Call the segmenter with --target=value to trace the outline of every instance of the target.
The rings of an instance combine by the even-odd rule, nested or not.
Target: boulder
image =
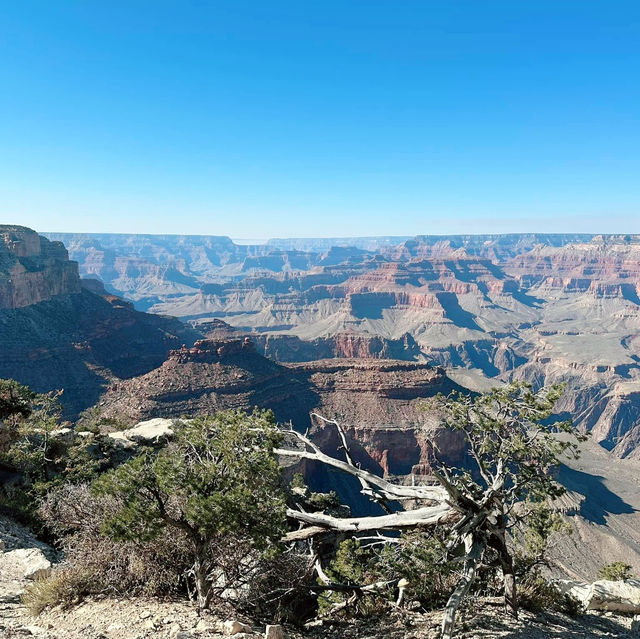
[[[35,548],[23,548],[10,551],[4,555],[6,560],[20,564],[24,578],[32,580],[42,579],[48,577],[51,572],[51,563],[46,557],[42,550]]]
[[[590,584],[575,581],[563,580],[555,582],[560,591],[573,597],[579,601],[585,610],[593,610],[610,611],[636,614],[640,613],[640,580],[634,579],[616,581],[600,580]]]
[[[237,620],[226,620],[222,626],[224,635],[229,636],[237,635],[243,633],[252,634],[252,628],[249,626]]]
[[[202,618],[193,629],[196,633],[202,633],[212,631],[215,627],[210,623]]]
[[[72,428],[64,428],[56,429],[51,432],[51,438],[59,441],[66,445],[73,445],[76,435],[75,431]]]
[[[582,603],[587,600],[591,588],[591,584],[574,580],[555,580],[553,583],[558,590],[562,593],[570,596]]]
[[[119,431],[117,432],[109,433],[108,436],[118,448],[125,449],[132,449],[136,447],[136,443],[130,440],[125,436],[124,432]]]
[[[123,431],[123,435],[129,440],[141,444],[153,445],[161,443],[172,437],[174,433],[173,428],[173,419],[156,418],[140,422],[130,429]]]
[[[285,635],[283,627],[280,625],[267,625],[266,627],[265,636],[264,634],[265,639],[285,639]]]
[[[591,587],[590,595],[585,607],[588,610],[604,610],[636,614],[640,613],[640,580],[634,579],[629,579],[622,581],[614,581],[602,580],[594,582]]]

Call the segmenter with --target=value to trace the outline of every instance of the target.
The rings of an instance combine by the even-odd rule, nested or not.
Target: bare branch
[[[456,514],[449,504],[442,503],[435,506],[427,507],[385,515],[350,518],[338,518],[322,513],[304,513],[291,509],[287,509],[287,516],[298,521],[309,524],[310,527],[291,532],[282,538],[286,542],[303,540],[328,531],[351,532],[363,532],[379,530],[397,529],[436,525],[454,518]]]
[[[394,484],[374,474],[351,465],[346,462],[336,459],[324,453],[306,436],[294,430],[289,430],[285,432],[292,434],[305,445],[311,448],[313,452],[306,450],[295,450],[282,448],[274,449],[274,453],[281,456],[298,457],[316,461],[339,469],[344,472],[363,480],[376,487],[385,498],[390,500],[403,499],[409,499],[428,500],[440,502],[447,497],[446,491],[440,486],[407,486]]]
[[[357,476],[363,489],[361,492],[377,503],[388,513],[392,512],[387,503],[387,497],[381,492],[376,490],[371,483],[361,476]],[[335,425],[342,443],[342,447],[345,453],[345,457],[348,464],[354,468],[360,468],[355,463],[350,453],[350,449],[347,442],[346,435],[343,429],[340,425],[337,420],[330,420],[326,418],[318,413],[312,412],[311,415],[326,423]]]

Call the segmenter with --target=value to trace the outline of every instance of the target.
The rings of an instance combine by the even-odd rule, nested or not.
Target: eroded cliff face
[[[81,286],[77,263],[69,261],[67,252],[62,242],[52,242],[26,227],[4,225],[0,225],[0,308],[6,309],[23,308],[61,295],[80,294]]]
[[[88,282],[86,288],[82,286],[76,263],[69,260],[64,246],[58,242],[51,242],[28,228],[0,225],[0,377],[16,379],[39,392],[64,389],[62,400],[67,416],[71,417],[95,403],[106,385],[115,379],[136,376],[160,365],[170,350],[184,343],[192,343],[200,334],[177,320],[137,312],[131,303],[106,293],[98,281]]]
[[[296,428],[303,430],[314,425],[310,415],[314,410],[340,421],[359,448],[359,460],[382,473],[401,474],[428,472],[432,460],[431,449],[432,441],[441,444],[443,457],[460,463],[463,452],[461,443],[456,437],[441,431],[437,417],[425,410],[424,399],[459,387],[447,378],[443,370],[424,364],[392,360],[333,359],[286,365],[274,362],[257,353],[251,339],[225,337],[197,341],[193,347],[174,350],[162,365],[142,376],[113,383],[99,402],[106,416],[118,416],[132,422],[159,416],[206,415],[218,410],[239,408],[249,410],[255,406],[272,409],[280,422],[292,422]],[[327,428],[319,436],[329,447],[338,444],[332,429]]]

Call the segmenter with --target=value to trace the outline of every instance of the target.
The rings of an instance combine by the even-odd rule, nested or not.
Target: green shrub
[[[446,549],[442,540],[438,536],[420,531],[411,531],[402,534],[395,542],[380,544],[370,539],[365,543],[357,538],[348,539],[342,542],[326,572],[333,582],[351,585],[367,585],[379,582],[390,582],[388,587],[379,591],[376,595],[369,594],[356,600],[347,613],[365,616],[386,613],[386,607],[380,603],[395,601],[398,593],[396,583],[403,578],[408,582],[405,599],[418,603],[422,609],[427,610],[440,606],[445,602],[456,580],[456,565],[446,558]],[[320,609],[324,611],[349,597],[350,593],[331,592],[323,594],[320,599]]]
[[[561,612],[570,616],[577,616],[582,610],[580,602],[570,595],[561,593],[555,585],[549,582],[541,576],[532,574],[521,581],[519,585],[519,597],[520,605],[525,609],[535,613],[547,611],[552,611]]]
[[[177,537],[190,558],[189,585],[196,593],[199,607],[208,607],[214,596],[230,587],[238,588],[243,579],[251,577],[254,564],[263,556],[276,551],[285,526],[285,499],[280,486],[280,468],[272,450],[280,440],[271,411],[255,411],[251,416],[241,411],[224,411],[210,417],[196,419],[177,432],[173,441],[159,451],[148,450],[98,478],[91,487],[96,497],[113,499],[115,510],[104,519],[101,531],[112,541],[145,544],[167,534]]]
[[[303,490],[307,488],[303,473],[295,473],[292,478],[289,486],[293,489],[298,489]]]
[[[601,579],[615,581],[631,579],[633,577],[632,566],[623,562],[618,561],[603,565],[599,570],[598,574]]]
[[[307,501],[310,505],[319,510],[325,510],[339,507],[341,504],[338,494],[333,490],[328,493],[311,493]]]
[[[13,441],[0,456],[0,463],[16,472],[17,481],[3,485],[0,489],[0,504],[4,505],[12,515],[38,529],[42,526],[38,515],[38,505],[48,492],[67,483],[77,484],[91,482],[103,472],[116,464],[117,450],[113,441],[104,435],[68,436],[58,431],[66,424],[60,424],[57,396],[49,396],[41,406],[36,407],[30,416],[19,423]]]
[[[388,579],[405,579],[409,582],[406,597],[419,603],[423,609],[428,610],[438,607],[445,603],[457,579],[456,564],[447,557],[446,547],[442,537],[434,533],[428,533],[416,530],[403,533],[400,539],[400,543],[384,547],[380,553],[379,563],[382,575]]]

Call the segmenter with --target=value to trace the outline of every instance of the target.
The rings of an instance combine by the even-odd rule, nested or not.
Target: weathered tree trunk
[[[198,608],[202,610],[208,608],[211,602],[212,590],[211,585],[207,579],[207,570],[206,563],[200,553],[197,553],[193,568],[197,600]]]
[[[477,565],[482,557],[484,549],[484,545],[479,539],[475,538],[471,532],[465,538],[465,557],[462,575],[455,589],[449,598],[445,610],[442,624],[441,639],[451,639],[453,632],[457,610],[461,602],[467,594],[476,574]]]
[[[350,518],[338,518],[320,512],[312,513],[301,512],[291,508],[287,509],[287,516],[311,526],[289,533],[282,538],[285,542],[298,541],[309,538],[326,531],[351,532],[358,533],[391,529],[399,529],[429,526],[444,523],[452,518],[458,516],[456,512],[448,503],[444,502],[436,505],[384,515],[380,515]]]
[[[498,519],[498,523],[490,540],[489,545],[497,551],[503,575],[503,587],[505,606],[507,610],[514,618],[518,619],[518,606],[517,591],[513,558],[507,544],[506,537],[506,521],[503,514]]]
[[[510,613],[517,619],[518,617],[518,605],[516,585],[515,575],[513,569],[513,561],[511,561],[511,565],[508,571],[503,568],[504,589],[505,605]]]

